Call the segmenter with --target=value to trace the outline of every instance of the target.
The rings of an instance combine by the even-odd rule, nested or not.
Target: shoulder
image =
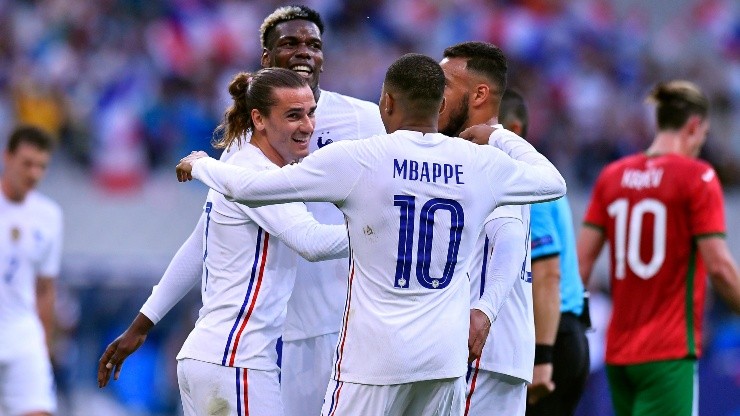
[[[61,223],[63,215],[62,207],[58,203],[47,196],[36,191],[33,191],[27,196],[29,209],[35,213],[48,220]]]
[[[273,163],[262,154],[261,151],[250,144],[247,143],[242,145],[242,148],[232,154],[225,162],[226,163],[242,167],[248,167],[257,170],[275,169],[279,167]]]
[[[326,103],[330,107],[336,107],[357,112],[378,111],[378,104],[345,95],[330,91],[322,90],[320,100],[322,104]]]

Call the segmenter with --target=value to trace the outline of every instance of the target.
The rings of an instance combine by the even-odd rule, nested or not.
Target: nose
[[[299,42],[296,51],[295,55],[307,58],[310,58],[311,56],[310,50],[306,42]]]
[[[299,125],[300,131],[304,133],[309,134],[313,133],[314,129],[314,120],[310,117],[308,115],[304,115]]]

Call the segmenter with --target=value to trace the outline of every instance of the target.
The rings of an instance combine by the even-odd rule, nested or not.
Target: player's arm
[[[543,202],[560,198],[566,193],[566,184],[564,178],[551,162],[524,139],[505,129],[499,129],[486,125],[477,125],[464,130],[459,136],[465,139],[482,136],[488,136],[488,144],[504,152],[508,157],[500,157],[492,162],[495,169],[491,169],[489,182],[499,205],[512,204],[525,204]]]
[[[594,265],[603,247],[606,240],[603,231],[599,228],[585,223],[581,228],[577,240],[577,254],[579,267],[579,271],[585,287],[588,285],[593,269]]]
[[[45,276],[39,275],[37,279],[36,290],[37,311],[44,330],[46,342],[49,354],[52,354],[53,335],[55,326],[55,298],[56,294],[55,277]]]
[[[317,222],[303,203],[290,203],[254,208],[249,208],[243,205],[239,205],[243,212],[269,233],[274,235],[289,247],[307,260],[313,262],[347,257],[349,253],[349,242],[345,225],[327,225]]]
[[[537,258],[532,260],[532,289],[535,332],[535,363],[532,383],[528,387],[528,402],[532,404],[553,391],[555,386],[552,381],[553,363],[553,348],[556,340],[560,319],[560,267],[558,254],[554,254]]]
[[[706,266],[713,288],[735,313],[740,313],[740,274],[738,267],[731,254],[724,238],[718,235],[698,238],[697,243],[700,254]]]
[[[292,202],[324,201],[339,204],[346,198],[357,184],[364,170],[361,164],[356,161],[352,153],[343,147],[350,144],[344,142],[325,147],[311,154],[300,163],[286,166],[282,168],[259,171],[234,165],[227,164],[205,156],[203,152],[192,154],[181,160],[177,167],[178,180],[185,181],[195,177],[211,188],[235,201],[251,207]]]
[[[99,387],[105,387],[108,383],[112,372],[115,380],[119,378],[124,360],[138,349],[144,342],[151,328],[200,281],[202,272],[202,260],[203,238],[205,219],[203,215],[188,239],[184,242],[171,261],[158,284],[128,328],[108,346],[99,361],[97,378]]]
[[[480,357],[492,322],[496,319],[517,280],[521,275],[526,258],[527,247],[526,249],[527,233],[522,222],[519,218],[500,217],[485,223],[485,231],[492,245],[492,252],[489,262],[490,266],[487,271],[485,278],[485,290],[480,299],[471,306],[471,320],[468,344],[469,344],[469,363]]]

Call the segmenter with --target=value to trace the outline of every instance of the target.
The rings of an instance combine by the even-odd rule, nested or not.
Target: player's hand
[[[192,180],[192,170],[194,161],[204,157],[208,157],[207,153],[200,151],[194,151],[187,156],[181,159],[176,167],[176,171],[177,177],[179,182],[184,182]]]
[[[497,129],[487,124],[479,124],[470,127],[464,130],[460,133],[460,137],[464,139],[480,145],[488,144],[490,135]]]
[[[468,345],[469,351],[468,363],[471,363],[480,357],[488,335],[491,325],[489,318],[481,311],[477,309],[470,309],[470,324]]]
[[[553,392],[556,386],[552,380],[553,367],[552,363],[542,363],[534,366],[532,383],[527,386],[527,402],[531,405],[536,404],[539,400]]]
[[[112,372],[115,380],[119,379],[120,374],[124,360],[139,348],[144,342],[147,336],[149,330],[154,324],[143,314],[140,313],[128,329],[110,344],[109,344],[99,361],[97,377],[99,389],[105,387],[109,381]]]

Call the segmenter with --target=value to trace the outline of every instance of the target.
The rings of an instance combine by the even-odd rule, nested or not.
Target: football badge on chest
[[[13,243],[18,243],[20,240],[21,236],[21,232],[20,228],[16,226],[12,226],[10,229],[10,241]]]

